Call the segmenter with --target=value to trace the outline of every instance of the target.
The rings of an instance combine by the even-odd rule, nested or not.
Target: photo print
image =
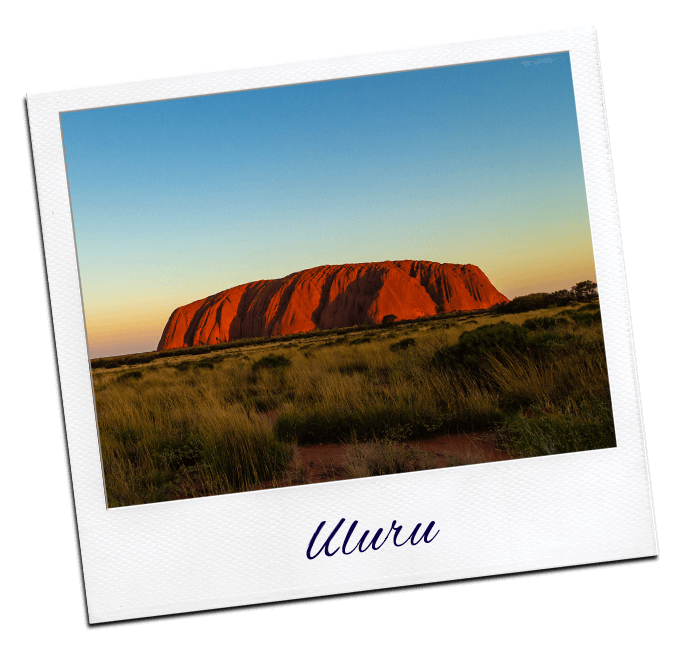
[[[657,550],[597,44],[594,29],[564,31],[28,96],[27,104],[88,616],[95,623],[652,556]]]

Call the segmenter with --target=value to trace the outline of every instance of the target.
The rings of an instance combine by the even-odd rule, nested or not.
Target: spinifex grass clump
[[[416,471],[436,468],[438,463],[435,455],[394,442],[381,443],[377,442],[368,443],[351,445],[348,449],[346,458],[343,467],[348,478],[358,478]]]
[[[168,370],[135,386],[121,385],[115,391],[99,389],[96,395],[102,452],[109,507],[247,490],[273,479],[285,469],[292,457],[292,448],[276,441],[270,428],[259,423],[241,406],[228,403],[213,388],[197,387],[198,391],[192,389],[186,381],[179,388]]]
[[[523,327],[503,321],[496,324],[483,326],[472,331],[467,331],[463,333],[455,344],[448,344],[438,349],[433,355],[433,367],[437,368],[452,369],[464,368],[477,371],[484,360],[491,356],[498,356],[509,350],[523,352],[527,350],[529,339],[529,331]]]
[[[573,401],[566,402],[559,407],[550,407],[530,415],[516,415],[508,419],[500,430],[499,444],[514,456],[520,457],[537,456],[614,447],[614,425],[611,405],[606,402],[596,401],[584,401],[579,404]]]
[[[521,326],[531,331],[536,330],[546,330],[553,329],[561,325],[566,325],[570,322],[565,316],[560,315],[556,316],[549,316],[537,317],[526,319]]]
[[[393,351],[401,351],[411,347],[415,345],[416,343],[415,339],[410,337],[401,340],[397,342],[390,345],[390,349]]]
[[[141,380],[143,376],[142,370],[129,370],[127,371],[123,371],[120,375],[116,376],[118,381],[126,381]]]
[[[253,370],[268,369],[273,369],[290,366],[291,362],[290,358],[282,355],[276,355],[271,353],[252,364]]]

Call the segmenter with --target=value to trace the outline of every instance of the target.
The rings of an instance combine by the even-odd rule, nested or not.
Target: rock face
[[[443,312],[484,309],[508,300],[490,282],[478,266],[405,260],[355,264],[321,266],[301,271],[276,280],[262,280],[238,286],[178,308],[171,315],[165,327],[157,350],[226,342],[235,339],[290,334],[321,329],[350,326],[364,322],[379,323],[385,315],[395,315],[398,320],[434,315],[439,305]]]

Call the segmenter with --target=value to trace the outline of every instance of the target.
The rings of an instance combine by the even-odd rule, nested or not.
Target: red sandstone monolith
[[[433,315],[439,312],[485,309],[508,300],[491,283],[478,266],[404,260],[354,264],[321,266],[301,271],[276,280],[262,280],[237,286],[178,308],[171,314],[156,350],[161,350],[205,344],[216,344],[236,339],[290,334],[321,329],[351,326],[365,322],[378,323],[387,315],[394,315],[399,320]]]

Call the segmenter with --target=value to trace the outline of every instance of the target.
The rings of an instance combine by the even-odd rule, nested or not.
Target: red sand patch
[[[347,478],[343,467],[348,445],[335,443],[329,444],[307,445],[298,446],[295,451],[295,457],[286,476],[273,482],[263,484],[262,489],[339,480]],[[490,434],[472,433],[470,434],[444,435],[431,439],[404,443],[405,446],[434,454],[439,468],[460,464],[472,464],[507,460],[511,458],[507,453],[495,449]]]
[[[340,444],[327,444],[325,445],[317,445],[299,446],[296,450],[296,456],[305,472],[306,482],[313,483],[339,479],[337,478],[342,478],[342,467],[347,449],[346,445]]]
[[[439,457],[444,458],[448,455],[454,457],[463,463],[480,463],[507,460],[511,458],[508,454],[495,448],[493,442],[493,438],[490,434],[474,433],[470,434],[444,435],[431,439],[411,442],[411,445],[421,450],[435,453]]]
[[[303,484],[318,483],[346,479],[344,464],[348,445],[339,443],[324,443],[312,445],[301,445],[295,448],[295,455],[286,475],[274,481],[262,484],[261,488],[265,489]],[[474,464],[507,460],[511,458],[508,454],[495,448],[492,433],[464,433],[452,435],[448,434],[424,440],[417,440],[402,444],[408,447],[436,455],[438,468],[449,467],[457,465]],[[256,413],[261,424],[271,426],[276,422],[279,410]]]

